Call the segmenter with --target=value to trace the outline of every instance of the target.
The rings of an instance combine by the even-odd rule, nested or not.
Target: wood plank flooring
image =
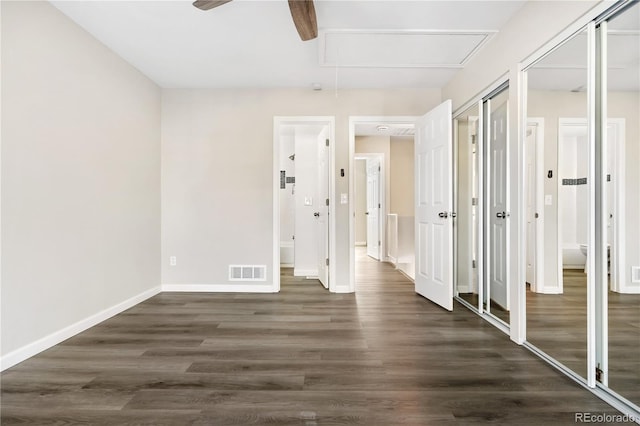
[[[581,270],[564,269],[563,274],[563,294],[556,295],[535,293],[527,290],[527,340],[583,377],[587,376],[587,275]],[[608,300],[609,388],[640,406],[640,294],[621,294],[609,291]]]
[[[222,294],[162,293],[2,373],[1,424],[234,425],[477,425],[574,425],[574,412],[616,413],[607,405],[557,372],[464,307],[456,304],[454,313],[448,313],[413,292],[413,284],[392,267],[359,256],[356,294],[330,294],[316,281],[295,278],[284,269],[280,294]]]

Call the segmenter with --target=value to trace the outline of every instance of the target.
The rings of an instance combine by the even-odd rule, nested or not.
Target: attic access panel
[[[320,66],[357,67],[422,68],[460,68],[496,33],[493,31],[456,31],[410,30],[406,31],[354,30],[326,30],[321,32],[320,41]]]

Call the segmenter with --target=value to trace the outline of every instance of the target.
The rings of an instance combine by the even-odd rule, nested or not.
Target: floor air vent
[[[266,265],[229,265],[229,281],[266,281]]]

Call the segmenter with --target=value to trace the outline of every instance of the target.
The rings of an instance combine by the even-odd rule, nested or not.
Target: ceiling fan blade
[[[302,40],[305,41],[316,38],[318,34],[317,27],[316,15],[313,0],[288,0],[290,11],[297,30]]]
[[[197,0],[193,2],[193,6],[197,8],[205,11],[225,4],[233,0]]]

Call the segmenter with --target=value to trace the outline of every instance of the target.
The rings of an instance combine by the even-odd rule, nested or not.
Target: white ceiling
[[[271,87],[309,87],[318,82],[324,89],[339,88],[439,88],[446,84],[466,61],[521,8],[525,1],[385,0],[351,1],[314,0],[320,34],[317,39],[302,43],[293,25],[286,0],[237,0],[209,11],[204,12],[193,7],[190,0],[174,1],[51,1],[57,8],[162,87],[176,88]],[[345,34],[352,35],[346,40],[339,38]]]

